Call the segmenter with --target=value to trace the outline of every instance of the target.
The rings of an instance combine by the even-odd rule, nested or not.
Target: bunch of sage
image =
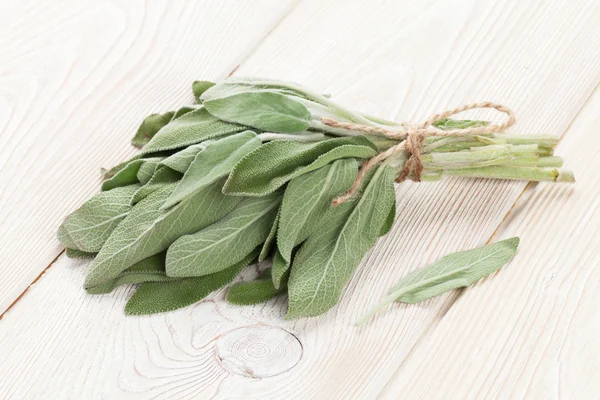
[[[102,190],[65,219],[58,232],[59,241],[67,248],[67,256],[93,259],[84,286],[90,294],[108,293],[121,284],[139,285],[125,307],[126,314],[147,314],[172,310],[194,303],[231,283],[248,264],[269,259],[271,266],[254,281],[233,284],[226,299],[235,304],[255,304],[283,294],[289,297],[287,319],[323,314],[337,303],[344,286],[377,239],[389,231],[396,217],[394,180],[403,164],[401,155],[384,161],[362,178],[358,195],[335,207],[331,200],[348,191],[355,181],[361,164],[398,143],[396,140],[325,125],[322,118],[389,129],[401,129],[401,125],[343,107],[326,96],[292,83],[265,79],[231,78],[219,83],[200,81],[193,83],[195,103],[167,113],[151,115],[144,120],[131,142],[142,149],[138,155],[103,173]],[[444,175],[545,181],[573,181],[571,172],[558,170],[563,160],[553,155],[556,138],[543,136],[493,134],[468,137],[426,137],[422,147],[423,181],[438,180]],[[444,119],[435,123],[438,130],[487,125],[486,121]]]

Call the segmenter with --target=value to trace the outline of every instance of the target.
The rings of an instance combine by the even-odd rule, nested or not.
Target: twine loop
[[[359,124],[341,122],[327,118],[320,119],[324,124],[336,128],[358,131],[403,141],[370,159],[363,164],[351,189],[346,193],[334,199],[333,205],[336,206],[347,201],[356,193],[367,173],[374,166],[400,152],[405,152],[406,160],[402,170],[396,178],[396,182],[401,182],[409,178],[416,182],[421,181],[421,174],[423,170],[421,155],[425,138],[430,136],[447,137],[475,136],[502,132],[512,126],[517,121],[514,112],[506,106],[490,102],[480,102],[462,106],[431,116],[421,124],[413,125],[406,123],[400,124],[404,127],[404,131],[395,131],[382,128]],[[494,109],[508,116],[506,121],[500,124],[460,129],[442,130],[435,128],[433,124],[438,121],[468,110],[485,108]]]

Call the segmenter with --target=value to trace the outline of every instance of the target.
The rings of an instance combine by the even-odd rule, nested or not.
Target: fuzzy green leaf
[[[282,203],[281,216],[281,226],[278,233],[277,244],[282,257],[289,263],[293,248],[303,242],[312,232],[328,211],[334,208],[331,204],[333,199],[350,188],[356,178],[358,170],[356,161],[352,159],[341,159],[291,180],[286,189]]]
[[[442,130],[465,129],[469,128],[482,127],[489,125],[489,121],[475,120],[456,120],[447,118],[436,121],[433,124],[435,127]]]
[[[129,300],[125,308],[126,315],[144,315],[170,311],[191,305],[203,299],[212,292],[221,288],[232,282],[235,277],[257,256],[259,250],[255,250],[234,265],[218,272],[200,277],[178,279],[170,282],[152,282],[142,283],[134,294]]]
[[[308,172],[313,171],[341,158],[370,158],[377,154],[374,145],[366,138],[358,136],[356,137],[331,139],[315,143],[303,143],[288,141],[273,141],[263,145],[243,158],[233,169],[223,189],[224,193],[239,196],[261,196],[273,192],[290,180]]]
[[[72,259],[92,259],[98,254],[95,252],[86,252],[78,249],[70,248],[66,248],[66,253],[65,251],[66,256]]]
[[[139,182],[137,174],[141,166],[145,161],[142,159],[136,159],[130,161],[124,166],[103,182],[101,188],[102,191],[108,191],[115,188],[129,185],[134,184]],[[109,172],[113,170],[111,169]]]
[[[247,129],[245,126],[222,121],[211,115],[203,106],[190,112],[172,121],[160,130],[142,150],[142,154],[146,154],[185,147],[194,144],[210,139],[242,131]]]
[[[200,96],[207,90],[215,85],[215,83],[214,82],[206,81],[195,81],[192,85],[192,89],[196,102],[200,102]]]
[[[149,181],[146,183],[135,192],[130,203],[134,204],[138,203],[152,193],[170,184],[180,181],[183,175],[180,172],[172,170],[171,168],[159,165]]]
[[[139,189],[140,185],[129,185],[105,192],[101,192],[88,199],[82,206],[67,217],[58,229],[58,238],[61,244],[68,248],[94,253],[99,251],[118,224],[123,220],[131,209],[131,199],[135,192]]]
[[[250,131],[246,131],[217,140],[207,145],[206,148],[198,153],[175,190],[163,206],[164,209],[171,207],[217,180],[228,175],[236,163],[246,155],[260,146],[261,142],[254,132]]]
[[[219,221],[193,234],[182,236],[171,245],[167,253],[167,275],[175,277],[186,277],[207,275],[221,270],[241,260],[256,247],[265,241],[273,224],[281,199],[281,195],[277,193],[259,198],[248,198],[241,202],[234,210]]]
[[[133,138],[131,142],[133,146],[140,148],[147,144],[158,131],[168,123],[173,117],[175,113],[171,111],[163,114],[152,114],[145,118],[138,129],[137,133]]]
[[[450,254],[427,266],[410,273],[391,288],[386,298],[357,321],[357,326],[363,323],[370,317],[392,302],[397,301],[411,304],[420,302],[454,289],[469,286],[486,276],[496,271],[510,261],[516,253],[520,238],[514,237],[505,240],[474,249]]]
[[[372,176],[363,194],[346,220],[342,219],[339,229],[334,222],[320,229],[303,244],[293,262],[288,286],[289,304],[287,319],[318,315],[328,310],[337,303],[342,289],[368,250],[373,247],[385,224],[395,199],[393,183],[395,172],[392,167],[384,165],[379,167]],[[344,207],[346,203],[337,207]]]
[[[149,257],[140,261],[124,271],[117,277],[106,283],[87,289],[88,294],[104,294],[112,292],[118,286],[125,284],[137,284],[145,282],[161,282],[172,281],[176,279],[166,276],[165,269],[165,252]]]
[[[232,285],[227,294],[226,299],[229,303],[237,305],[251,305],[265,302],[278,295],[285,292],[285,286],[279,289],[275,288],[271,279],[271,275],[268,269],[263,272],[259,278],[253,281],[242,282]]]
[[[143,163],[141,164],[139,169],[136,175],[139,182],[144,185],[148,183],[151,179],[156,171],[159,164],[162,160],[159,156],[154,158],[142,159]]]
[[[270,252],[272,247],[275,242],[277,234],[280,216],[280,212],[278,211],[273,222],[271,229],[263,245],[257,260],[260,262],[266,259],[266,258]]]
[[[207,144],[213,143],[213,140],[208,140],[201,143],[195,145],[191,145],[181,150],[162,160],[157,168],[164,166],[184,174],[187,170],[194,159],[199,152],[206,148]]]
[[[141,260],[165,250],[177,239],[183,235],[198,231],[219,220],[234,209],[242,199],[237,197],[225,196],[221,193],[222,181],[218,181],[172,208],[166,211],[160,209],[175,187],[174,183],[151,194],[146,198],[134,206],[126,218],[119,224],[100,251],[91,267],[85,282],[85,287],[89,288],[106,282],[116,277],[124,270]]]
[[[273,260],[272,269],[271,276],[272,274],[272,281],[275,288],[279,289],[287,279],[289,275],[289,271],[290,263],[285,260],[279,251],[277,251],[274,256]]]

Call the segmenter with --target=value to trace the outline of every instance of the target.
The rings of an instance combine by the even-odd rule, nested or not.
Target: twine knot
[[[421,174],[423,170],[421,155],[425,138],[430,136],[447,137],[474,136],[501,132],[514,125],[516,119],[513,111],[504,105],[488,102],[480,102],[466,105],[437,114],[431,116],[421,124],[411,125],[406,123],[400,124],[404,127],[404,131],[395,131],[367,125],[341,122],[327,118],[320,118],[324,124],[332,127],[364,132],[370,134],[381,136],[396,140],[402,140],[399,144],[393,146],[365,162],[362,166],[353,185],[349,191],[333,200],[333,205],[336,206],[349,200],[357,191],[369,170],[381,162],[400,152],[405,152],[406,160],[401,171],[397,177],[395,182],[401,182],[409,178],[416,182],[421,181]],[[433,124],[438,121],[464,111],[489,107],[507,115],[507,120],[502,124],[460,129],[442,130],[435,128]]]

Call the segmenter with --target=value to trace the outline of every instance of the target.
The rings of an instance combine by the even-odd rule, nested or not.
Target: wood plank
[[[382,296],[398,278],[447,252],[476,246],[490,237],[524,189],[524,183],[450,180],[434,184],[403,184],[397,189],[399,214],[392,232],[381,240],[350,283],[338,308],[319,318],[290,322],[281,319],[285,304],[278,301],[255,307],[232,307],[225,304],[221,295],[174,313],[142,318],[124,318],[121,310],[130,289],[121,288],[113,296],[88,297],[79,289],[85,271],[73,269],[73,262],[61,258],[1,320],[0,352],[9,356],[0,369],[10,393],[64,396],[70,390],[80,397],[128,397],[303,398],[374,398],[424,333],[442,317],[457,295],[442,296],[418,306],[402,307],[381,316],[360,330],[351,323]],[[472,101],[491,100],[506,103],[518,111],[520,132],[538,131],[558,135],[563,133],[597,83],[600,73],[599,26],[600,6],[591,2],[482,2],[441,0],[426,2],[303,2],[284,20],[235,73],[242,75],[260,75],[297,81],[332,95],[350,106],[397,120],[421,121],[431,113]],[[54,379],[32,379],[43,372]],[[265,340],[260,339],[266,326],[271,329]],[[301,355],[290,334],[301,342]],[[256,375],[257,366],[265,369]]]
[[[600,175],[600,138],[597,134],[597,127],[600,122],[600,89],[596,91],[559,145],[558,151],[564,154],[576,172],[577,182],[575,186],[532,185],[519,200],[494,237],[494,241],[514,236],[521,237],[520,249],[513,261],[496,274],[472,288],[467,289],[431,333],[419,343],[382,394],[382,398],[473,399],[519,398],[552,399],[599,399],[600,383],[597,378],[600,367],[600,284]]]
[[[246,57],[296,1],[265,0],[252,4],[233,1],[215,2],[195,2],[139,1],[117,2],[63,0],[52,3],[52,7],[39,2],[11,2],[0,26],[0,47],[3,59],[0,69],[0,219],[0,314],[10,305],[62,250],[56,238],[56,229],[62,219],[99,188],[99,167],[109,167],[131,155],[134,149],[126,144],[142,119],[148,114],[169,109],[191,99],[190,83],[195,79],[216,79],[225,77]]]

